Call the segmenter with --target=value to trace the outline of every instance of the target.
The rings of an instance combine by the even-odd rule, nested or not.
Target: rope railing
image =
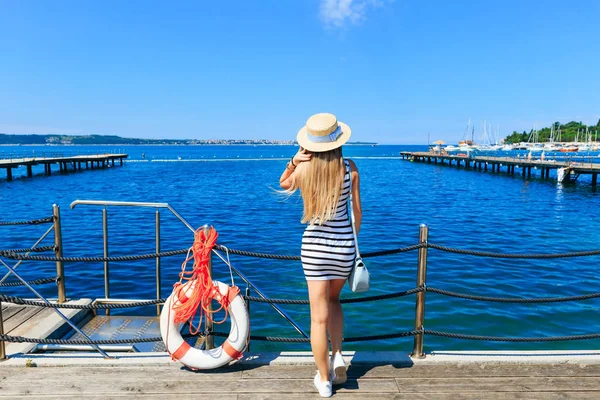
[[[54,217],[49,217],[45,218],[37,219],[25,221],[0,221],[0,226],[24,225],[35,225],[54,222]]]
[[[166,298],[138,301],[140,302],[96,304],[78,304],[56,303],[48,303],[37,300],[30,300],[17,297],[0,294],[0,302],[4,302],[14,304],[36,306],[47,308],[82,309],[87,309],[91,310],[100,309],[110,309],[131,308],[162,304],[167,300]],[[406,291],[365,297],[350,298],[341,300],[342,304],[353,303],[360,303],[402,297],[414,294],[426,290],[423,288],[415,288]],[[249,296],[243,296],[245,300],[250,301],[274,304],[303,305],[308,305],[310,301],[303,299],[273,299]]]
[[[456,339],[484,341],[509,342],[546,342],[587,340],[600,338],[600,333],[596,333],[564,336],[532,337],[513,337],[493,336],[475,335],[441,331],[426,329],[416,329],[416,330],[396,332],[396,333],[385,334],[344,338],[342,342],[349,343],[368,341],[385,340],[410,337],[418,335],[428,335]],[[49,344],[72,345],[108,345],[142,343],[150,343],[163,341],[162,337],[133,338],[119,339],[91,340],[61,339],[45,338],[45,339],[0,334],[0,341],[12,343],[26,343]],[[260,335],[250,335],[251,340],[287,343],[310,343],[310,338],[284,337]],[[189,334],[182,335],[183,338],[214,336],[222,337],[226,337],[230,334],[222,332],[204,332],[197,336]]]
[[[419,287],[403,291],[379,295],[341,299],[342,304],[362,303],[403,297],[422,292],[435,293],[441,295],[469,300],[490,302],[531,304],[579,301],[600,298],[600,293],[592,293],[583,295],[559,297],[527,298],[507,297],[496,297],[466,294],[428,286],[426,287]],[[37,306],[47,308],[82,309],[117,309],[141,307],[166,303],[167,298],[163,298],[125,303],[87,304],[47,303],[37,300],[30,300],[18,297],[0,294],[0,302],[13,303],[11,304]],[[266,298],[251,296],[243,296],[244,300],[260,303],[295,305],[308,305],[310,300],[302,299],[288,299]],[[40,284],[56,282],[57,277],[37,280],[28,282],[30,284]],[[0,284],[0,286],[15,286],[24,285],[20,282]]]
[[[522,253],[502,253],[463,249],[456,248],[428,243],[420,243],[414,245],[393,249],[364,253],[362,258],[369,258],[396,254],[418,250],[424,248],[433,249],[445,252],[483,257],[519,259],[546,259],[579,257],[600,255],[600,250],[596,250],[565,253],[534,253],[530,254]],[[153,259],[178,255],[186,254],[189,249],[182,249],[157,253],[152,253],[128,256],[94,257],[64,257],[29,255],[23,255],[18,253],[33,251],[44,251],[53,250],[54,246],[47,246],[40,250],[32,249],[0,250],[0,257],[16,260],[25,260],[59,262],[115,262],[134,261],[146,259]],[[300,256],[254,252],[245,250],[231,249],[221,245],[216,245],[215,249],[228,252],[230,254],[256,258],[299,261],[297,260],[302,260]]]
[[[417,283],[418,287],[407,290],[371,296],[346,298],[340,301],[345,304],[370,302],[416,295],[417,303],[424,302],[424,292],[434,293],[439,295],[474,301],[505,303],[533,304],[580,301],[600,298],[600,293],[591,293],[573,296],[528,298],[522,297],[498,297],[456,292],[429,286],[422,280]],[[414,324],[421,328],[409,331],[346,338],[343,342],[355,342],[381,340],[409,337],[415,337],[415,354],[422,354],[422,338],[427,335],[456,339],[507,342],[542,342],[599,339],[600,333],[563,336],[535,337],[509,337],[466,334],[425,329],[422,322]],[[426,255],[428,249],[457,254],[505,259],[551,259],[593,256],[600,256],[600,250],[584,251],[565,253],[503,253],[463,249],[429,243],[425,234],[418,244],[386,250],[364,253],[365,258],[397,254],[419,250],[419,269],[426,269]],[[50,255],[38,255],[22,254],[57,250],[57,246],[46,246],[20,249],[0,250],[0,257],[16,260],[25,260],[59,262],[122,262],[161,258],[185,254],[189,252],[188,248],[170,251],[133,255],[102,257],[66,257]],[[119,309],[160,305],[166,302],[166,298],[139,301],[86,304],[51,303],[46,301],[32,300],[0,294],[0,302],[49,308],[98,310],[96,309]],[[38,339],[1,334],[0,341],[51,344],[80,344],[84,345],[125,344],[162,341],[161,337],[108,340]],[[214,248],[227,254],[266,259],[300,261],[301,257],[297,255],[284,255],[233,249],[217,244]],[[244,301],[270,304],[309,305],[309,300],[303,299],[269,298],[243,295]],[[249,339],[256,340],[289,343],[309,343],[309,338],[286,337],[253,335]],[[59,282],[58,276],[26,282],[11,282],[1,283],[0,287],[9,286],[34,285]],[[5,225],[32,225],[53,222],[54,217],[29,221],[0,222],[0,226]],[[228,336],[228,334],[219,332],[204,332],[202,336]]]
[[[429,248],[452,253],[469,255],[482,257],[499,258],[522,259],[543,259],[566,258],[590,256],[600,255],[600,250],[586,251],[566,253],[544,254],[545,253],[522,254],[518,253],[514,254],[508,253],[500,253],[481,251],[460,249],[428,243],[427,246]]]
[[[44,246],[27,248],[15,249],[4,250],[0,250],[0,253],[4,254],[11,253],[19,253],[40,252],[53,251],[57,248],[54,244],[49,246]]]
[[[59,279],[57,275],[56,277],[39,279],[25,282],[29,285],[41,285],[50,283],[54,283],[57,284]],[[0,287],[8,287],[25,286],[25,283],[24,283],[20,281],[16,281],[14,282],[4,282],[0,283]],[[1,297],[4,295],[0,295],[0,300],[1,302]]]
[[[427,292],[435,293],[446,296],[470,300],[491,302],[512,303],[545,303],[566,302],[591,299],[600,298],[600,293],[593,293],[582,295],[563,297],[532,298],[522,298],[500,297],[496,297],[473,295],[454,292],[433,287],[426,287]]]
[[[164,341],[162,337],[135,338],[123,339],[87,340],[65,339],[57,339],[49,338],[43,339],[18,336],[13,336],[4,334],[0,334],[0,341],[4,341],[14,343],[62,344],[65,345],[88,345],[92,344],[101,345],[129,344],[136,343],[146,343],[159,342]],[[347,343],[376,340],[382,340],[398,338],[409,337],[422,333],[422,330],[414,330],[412,331],[405,331],[383,335],[361,336],[346,338],[342,340]],[[310,338],[283,337],[259,335],[251,335],[249,339],[253,340],[290,343],[310,343]],[[227,337],[230,333],[218,332],[204,332],[199,335],[183,334],[183,338],[193,338],[210,336]]]
[[[190,250],[188,249],[182,249],[178,250],[168,251],[158,253],[154,253],[126,256],[98,257],[66,257],[44,256],[30,256],[19,254],[15,252],[0,250],[0,257],[4,257],[9,259],[18,260],[48,261],[53,262],[115,262],[134,261],[148,259],[153,259],[178,255],[185,254]]]
[[[457,333],[437,331],[435,330],[423,329],[423,334],[428,335],[457,339],[505,342],[539,342],[562,341],[585,340],[600,338],[600,333],[564,336],[538,337],[511,337],[493,336],[473,335]]]

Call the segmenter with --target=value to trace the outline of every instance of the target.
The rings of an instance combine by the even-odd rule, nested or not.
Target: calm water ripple
[[[85,206],[68,209],[74,199],[168,202],[195,226],[211,223],[220,231],[219,243],[235,249],[298,255],[303,226],[299,223],[302,205],[298,196],[287,198],[278,193],[278,177],[295,148],[287,146],[211,146],[200,147],[134,146],[124,148],[62,147],[63,152],[126,152],[132,159],[122,167],[78,173],[0,181],[1,220],[33,219],[50,215],[52,203],[61,205],[65,256],[102,256],[101,207]],[[455,247],[497,252],[534,253],[570,252],[600,248],[599,195],[584,178],[575,184],[561,185],[552,180],[480,172],[439,165],[408,162],[398,159],[399,151],[423,149],[404,146],[355,146],[345,149],[346,155],[355,159],[361,173],[364,220],[360,240],[363,252],[416,244],[420,222],[430,225],[430,242]],[[512,260],[475,257],[429,250],[428,285],[455,291],[490,296],[542,297],[569,296],[600,291],[596,268],[599,257],[546,260]],[[427,293],[426,328],[483,335],[522,336],[568,335],[600,332],[600,322],[597,317],[600,300],[546,304],[507,304],[472,302]],[[359,336],[413,329],[414,297],[346,306],[346,336]],[[109,208],[109,248],[111,256],[154,252],[154,209],[118,208]],[[299,262],[252,259],[232,255],[232,262],[271,297],[306,298],[306,285]],[[416,279],[416,252],[367,260],[372,276],[372,295],[414,288]],[[111,263],[111,297],[150,298],[154,295],[154,261]],[[485,343],[426,337],[426,350],[479,349],[597,349],[600,341],[548,343]],[[103,297],[103,263],[72,263],[65,266],[67,291],[70,297]],[[257,334],[294,335],[294,331],[265,304],[252,304],[252,331]],[[162,250],[171,250],[189,247],[194,239],[190,231],[171,215],[163,211],[161,219]],[[3,248],[29,247],[46,230],[45,226],[1,227]],[[183,256],[163,258],[163,297],[169,293],[181,267]],[[53,263],[25,262],[18,269],[28,280],[55,274]],[[372,343],[348,344],[347,349],[411,349],[410,338]],[[286,306],[282,307],[308,331],[309,315],[306,306]],[[43,153],[47,148],[3,147],[5,155],[12,151]],[[255,343],[253,349],[306,348],[301,346]],[[215,262],[215,277],[227,281],[229,273],[224,264]],[[24,289],[1,288],[2,293],[31,297]],[[47,286],[41,292],[54,296],[55,289]],[[14,175],[21,178],[26,172],[17,170]],[[153,307],[139,312],[152,314]],[[344,296],[355,295],[345,289]]]

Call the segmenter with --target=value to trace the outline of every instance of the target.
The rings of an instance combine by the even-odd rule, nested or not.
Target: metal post
[[[214,348],[214,336],[208,335],[206,338],[206,342],[205,349],[209,350]],[[212,279],[212,252],[210,253],[208,264],[208,270],[210,278]],[[206,322],[206,330],[209,334],[213,332],[213,323],[207,319]],[[203,228],[205,234],[207,237],[209,233],[212,226],[204,225]],[[212,312],[212,305],[208,304],[208,310]]]
[[[417,288],[425,287],[426,283],[427,255],[428,253],[428,247],[423,247],[419,249],[418,257]],[[425,292],[423,291],[416,294],[415,325],[415,330],[422,329],[424,325],[425,305]],[[424,358],[425,356],[423,351],[424,337],[423,333],[415,335],[413,351],[410,357],[419,358]],[[424,224],[421,224],[419,234],[419,244],[426,244],[428,241],[428,226]]]
[[[161,299],[161,258],[157,257],[155,260],[156,270],[156,293],[157,299]],[[160,253],[160,212],[158,208],[156,210],[156,222],[155,227],[156,231],[155,236],[156,244],[156,254]],[[157,315],[160,315],[161,311],[161,306],[157,304],[156,308],[157,310]]]
[[[246,306],[249,320],[250,320],[250,302],[248,299],[246,302]],[[250,288],[248,285],[245,290],[245,296],[248,298],[250,295]],[[248,341],[248,344],[246,350],[248,352],[250,352],[250,341]]]
[[[6,358],[5,342],[2,340],[0,340],[0,360],[5,360]],[[2,309],[2,304],[0,301],[0,335],[4,334],[3,322]]]
[[[103,221],[103,239],[104,253],[104,257],[108,257],[108,221],[107,210],[105,206],[102,213]],[[105,298],[110,298],[109,269],[109,261],[104,261],[104,280]],[[110,315],[110,310],[106,308],[106,315]]]
[[[53,206],[54,232],[55,255],[58,259],[63,257],[62,234],[61,226],[60,207],[54,203]],[[66,302],[65,276],[64,275],[64,262],[60,261],[56,261],[56,268],[58,280],[57,284],[58,288],[58,303],[62,303]]]

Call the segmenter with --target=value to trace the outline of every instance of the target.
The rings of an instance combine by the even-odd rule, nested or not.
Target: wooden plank
[[[22,312],[24,318],[27,314],[31,318],[24,319],[18,324],[13,324],[15,325],[12,330],[11,330],[6,333],[15,336],[27,336],[29,331],[33,328],[38,326],[45,318],[54,313],[53,309],[36,307],[34,308],[38,311],[34,313],[34,311]],[[8,322],[13,322],[12,320]]]
[[[458,394],[454,393],[418,394],[414,393],[406,394],[368,394],[368,400],[568,400],[597,400],[599,394],[595,392],[558,393],[548,392],[541,393],[525,392],[504,392],[502,393],[486,393],[482,399],[481,394]],[[294,400],[317,399],[320,397],[315,393],[294,394],[288,393],[275,393],[213,394],[209,395],[211,400]],[[179,400],[187,398],[178,393],[145,394],[127,393],[120,394],[86,394],[86,399],[95,400],[145,399],[156,400]],[[365,399],[365,395],[359,392],[355,393],[338,393],[334,392],[334,400],[352,400]],[[37,399],[51,400],[80,399],[80,395],[63,394],[65,395],[37,395]],[[0,392],[0,399],[32,399],[31,395],[4,394]],[[202,393],[194,392],[194,396],[202,395]]]
[[[20,305],[16,305],[10,304],[7,308],[2,310],[3,322],[6,324],[10,318],[14,317],[17,314],[25,309],[25,306]]]
[[[173,364],[149,366],[89,366],[81,365],[37,368],[3,367],[0,362],[0,399],[7,398],[73,399],[84,397],[88,399],[177,399],[193,397],[208,397],[212,399],[266,400],[319,398],[312,384],[314,366],[300,365],[255,366],[239,364],[212,371],[190,371]],[[394,366],[360,366],[362,375],[350,378],[344,386],[334,388],[334,398],[341,400],[367,399],[372,400],[513,400],[555,400],[564,399],[587,400],[600,399],[600,380],[597,376],[600,364],[516,364],[512,365],[456,364],[422,365],[399,369]],[[413,374],[404,378],[387,378],[392,375],[405,373]],[[569,376],[548,377],[538,375],[545,373]],[[494,374],[520,374],[520,377],[498,376]],[[477,378],[468,374],[481,374]],[[293,378],[281,378],[294,374]],[[308,375],[299,379],[300,374]]]
[[[598,400],[598,393],[538,393],[507,392],[503,393],[490,393],[483,399],[480,394],[447,394],[439,393],[434,395],[428,394],[369,394],[369,400],[568,400]],[[210,394],[210,400],[293,400],[320,399],[316,393],[307,394],[273,394],[258,393],[254,394]],[[119,400],[124,399],[147,400],[181,400],[186,398],[179,394],[145,394],[126,393],[122,394],[113,394],[109,396],[102,394],[86,394],[86,400]],[[362,393],[334,393],[334,400],[351,400],[366,399]],[[36,398],[47,400],[80,399],[79,395],[43,395]],[[0,393],[0,399],[13,399],[17,400],[24,399],[31,400],[31,395],[12,395],[6,396]]]
[[[139,379],[142,377],[159,376],[165,380],[192,380],[196,381],[233,380],[242,380],[242,366],[222,368],[216,370],[202,371],[193,371],[181,366],[178,362],[159,366],[141,366],[137,365],[123,366],[108,366],[104,367],[79,365],[75,367],[71,366],[67,367],[54,367],[32,368],[12,367],[0,368],[0,382],[9,379],[15,382],[21,381],[25,382],[35,380],[54,380],[61,376],[64,371],[73,371],[78,376],[80,380],[95,379],[99,377],[112,381],[113,380],[117,381],[124,377],[128,379]]]
[[[48,310],[52,312],[48,313],[38,314],[38,323],[30,324],[27,331],[21,335],[36,338],[47,338],[59,329],[61,329],[66,323],[60,316],[51,310]],[[6,347],[6,353],[8,356],[21,354],[29,352],[37,344],[31,343],[8,343]],[[74,321],[78,321],[91,311],[87,310],[75,309],[63,309],[62,312],[66,317]],[[70,301],[67,303],[83,305],[91,303],[91,299],[81,299]]]
[[[484,364],[449,364],[402,366],[387,365],[377,366],[350,365],[347,370],[349,378],[400,378],[423,379],[447,377],[526,377],[530,376],[547,377],[557,377],[580,376],[600,377],[600,364]],[[243,379],[280,379],[295,378],[314,375],[315,367],[311,365],[289,365],[271,366],[265,365],[263,366],[248,366],[242,373]]]
[[[308,379],[297,379],[265,380],[256,379],[248,380],[220,380],[216,377],[209,381],[205,379],[199,380],[189,376],[179,380],[164,380],[159,373],[154,377],[143,376],[128,373],[116,379],[97,376],[93,379],[82,379],[78,376],[77,371],[72,369],[69,374],[64,368],[57,368],[53,379],[35,380],[40,384],[34,384],[30,381],[9,378],[2,380],[1,385],[3,396],[29,395],[38,397],[44,395],[75,395],[84,396],[102,393],[108,396],[129,393],[142,395],[171,394],[178,394],[188,399],[191,393],[195,396],[202,394],[212,395],[228,393],[232,394],[243,393],[271,393],[280,395],[290,393],[302,394],[316,393],[312,377]],[[375,393],[398,393],[398,388],[393,379],[371,379],[369,380],[349,382],[346,387],[335,390],[339,392],[360,390],[362,394]]]
[[[426,394],[410,393],[406,394],[402,393],[398,394],[369,394],[367,397],[359,391],[356,393],[336,393],[334,388],[333,400],[356,400],[360,399],[377,400],[568,400],[599,400],[599,392],[562,393],[544,392],[545,393],[518,392],[486,393],[483,397],[480,392],[475,394],[469,393],[460,394],[454,393],[444,393]],[[320,398],[315,395],[304,394],[300,395],[296,394],[271,394],[257,393],[255,394],[238,394],[237,400],[302,400],[314,398]]]
[[[118,400],[125,399],[129,400],[133,399],[140,400],[184,400],[188,398],[195,398],[193,396],[187,397],[180,394],[167,394],[167,393],[151,395],[153,394],[122,393],[124,394],[113,394],[109,395],[103,394],[86,394],[85,400]],[[81,399],[81,395],[70,395],[39,395],[35,398],[46,400]],[[237,395],[225,394],[210,394],[210,400],[237,400]],[[0,393],[0,399],[20,400],[21,399],[32,400],[31,395],[13,395],[13,394],[6,396]],[[196,393],[193,393],[195,397]]]
[[[34,318],[44,310],[40,307],[26,306],[23,310],[6,321],[4,325],[5,334],[16,335],[13,331],[24,323],[28,322],[35,324],[39,323],[39,319]]]
[[[395,378],[401,392],[420,393],[454,393],[481,392],[511,392],[520,391],[525,392],[529,391],[538,392],[565,392],[588,391],[597,391],[600,399],[600,380],[596,377],[487,377],[483,378],[431,378],[420,380],[413,379]]]

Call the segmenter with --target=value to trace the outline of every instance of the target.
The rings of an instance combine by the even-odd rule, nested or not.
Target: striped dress
[[[348,215],[348,203],[350,188],[350,170],[349,163],[345,159],[346,171],[342,191],[337,208],[335,217],[322,225],[316,224],[307,226],[303,235],[301,250],[301,260],[306,280],[320,280],[347,279],[354,265],[355,253],[355,243],[351,224]]]

